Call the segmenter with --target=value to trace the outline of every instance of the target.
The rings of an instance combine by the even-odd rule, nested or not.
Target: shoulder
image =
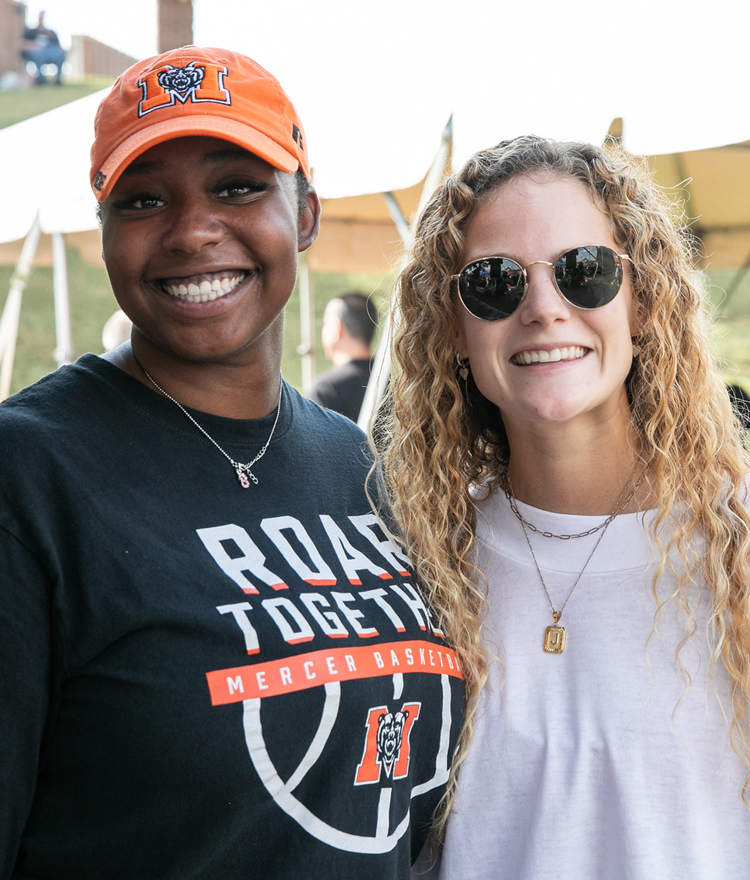
[[[312,383],[311,390],[311,396],[315,394],[320,388],[330,384],[335,377],[336,372],[338,368],[334,367],[316,375]]]
[[[318,375],[314,380],[310,390],[310,399],[322,405],[327,405],[331,395],[338,396],[336,390],[340,383],[342,378],[342,371],[346,365],[332,368]]]
[[[22,461],[30,465],[32,450],[46,460],[52,460],[73,446],[81,455],[86,448],[93,454],[99,453],[103,443],[121,437],[132,421],[134,413],[128,403],[138,402],[131,387],[138,384],[115,366],[92,354],[82,356],[75,364],[61,367],[9,398],[0,405],[0,469],[7,473],[10,461]]]
[[[373,469],[374,456],[366,436],[358,426],[346,417],[327,409],[304,397],[294,389],[290,389],[289,399],[291,403],[292,419],[290,429],[283,437],[284,443],[278,450],[285,458],[285,472],[289,478],[296,473],[308,488],[315,486],[317,492],[330,497],[356,496],[358,505],[364,497],[364,488],[375,479]]]
[[[327,444],[334,443],[345,445],[368,443],[365,434],[353,421],[319,404],[313,399],[305,397],[295,389],[289,387],[293,408],[294,417],[311,432],[311,439],[317,439]]]
[[[60,422],[69,422],[74,411],[86,404],[96,387],[97,357],[93,355],[86,355],[73,365],[63,366],[15,394],[0,404],[0,435],[32,426],[36,431],[47,424],[51,426]]]
[[[313,393],[322,388],[331,389],[346,383],[361,383],[366,385],[371,371],[371,360],[353,360],[330,369],[316,377],[312,387]]]

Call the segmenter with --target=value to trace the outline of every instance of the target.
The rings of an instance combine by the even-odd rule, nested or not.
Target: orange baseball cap
[[[104,201],[125,168],[142,153],[159,143],[182,136],[209,136],[227,140],[246,149],[280,170],[291,173],[300,168],[309,180],[309,165],[303,128],[295,108],[275,77],[250,58],[228,50],[186,46],[135,64],[119,77],[108,96],[99,105],[95,121],[95,138],[91,151],[91,186],[98,201]]]

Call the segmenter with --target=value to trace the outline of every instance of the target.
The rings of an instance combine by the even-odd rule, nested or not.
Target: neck
[[[334,366],[341,366],[353,360],[369,360],[371,357],[371,352],[369,348],[356,340],[348,339],[345,341],[342,340],[339,344],[330,354],[330,358]]]
[[[641,457],[641,444],[632,421],[628,420],[627,428],[607,432],[600,424],[588,437],[564,424],[541,432],[508,431],[511,455],[508,473],[515,497],[532,506],[553,512],[582,515],[607,515],[613,512],[618,498],[640,477],[644,469]],[[651,506],[649,482],[646,478],[623,513],[646,509]]]
[[[267,357],[249,365],[180,362],[178,369],[169,358],[150,345],[141,345],[134,337],[133,345],[129,342],[103,356],[152,390],[156,391],[146,372],[173,398],[185,407],[214,415],[236,419],[256,419],[267,415],[276,408],[280,389],[280,357]]]

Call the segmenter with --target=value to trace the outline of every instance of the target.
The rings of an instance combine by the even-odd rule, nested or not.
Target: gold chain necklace
[[[557,534],[539,529],[523,517],[517,506],[515,498],[509,488],[503,487],[513,513],[523,526],[545,538],[554,538],[562,540],[567,540],[587,537],[607,527],[631,501],[643,481],[645,474],[645,470],[644,473],[627,496],[622,501],[627,485],[618,498],[616,510],[599,525],[581,533],[571,534]],[[510,488],[510,481],[506,474],[505,480]],[[634,470],[629,481],[633,480]]]
[[[602,530],[593,548],[571,588],[560,609],[556,610],[533,549],[527,529],[527,525],[531,525],[519,514],[510,479],[506,474],[507,489],[504,489],[511,508],[519,520],[528,546],[552,613],[554,624],[546,627],[543,648],[545,652],[559,654],[563,653],[565,649],[567,633],[566,628],[559,625],[561,615],[577,586],[611,523],[630,502],[645,478],[645,469],[624,502],[617,507],[616,511],[595,529],[579,535],[560,536],[544,533],[535,528],[533,529],[546,537],[572,538],[582,537]],[[632,481],[633,473],[628,481]],[[625,493],[624,489],[619,498]]]

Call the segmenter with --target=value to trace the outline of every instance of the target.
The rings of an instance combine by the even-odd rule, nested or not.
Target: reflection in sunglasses
[[[612,301],[621,287],[623,275],[622,259],[631,260],[627,254],[618,254],[607,246],[582,246],[565,251],[555,262],[534,261],[528,265],[542,264],[552,267],[555,284],[561,296],[573,306],[584,309],[600,308]],[[467,310],[474,316],[483,320],[500,320],[512,314],[524,298],[528,284],[527,267],[523,267],[512,259],[498,255],[476,260],[464,267],[459,274],[451,277],[457,280],[459,297]]]

